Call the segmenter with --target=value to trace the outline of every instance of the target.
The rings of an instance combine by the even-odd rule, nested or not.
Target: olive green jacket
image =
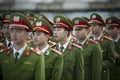
[[[56,50],[49,47],[47,51],[44,53],[45,63],[45,80],[61,80],[62,71],[63,67],[63,57],[62,53]]]
[[[83,45],[82,46],[84,50],[84,59],[85,69],[84,80],[100,80],[101,73],[102,67],[102,51],[100,45],[96,42],[92,40],[87,39]]]
[[[60,80],[84,80],[84,56],[82,47],[74,43],[69,42],[68,46],[67,47],[63,53],[63,59],[64,63],[63,61],[63,66],[62,79]],[[57,45],[53,48],[57,48],[58,50],[58,45]]]
[[[0,78],[1,78],[0,80],[45,80],[45,70],[44,57],[41,53],[34,49],[27,46],[25,50],[18,61],[15,62],[17,63],[15,63],[13,55],[13,50],[11,49],[3,49],[5,50],[1,51],[0,56],[2,56],[0,60],[0,71],[1,71],[0,75],[1,73]],[[2,54],[4,55],[1,55]]]

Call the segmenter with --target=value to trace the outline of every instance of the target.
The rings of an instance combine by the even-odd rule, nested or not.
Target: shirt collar
[[[6,40],[6,44],[8,48],[8,44],[11,43],[10,47],[12,48],[13,44],[13,42],[12,41],[8,41],[7,37]]]
[[[101,38],[103,34],[101,32],[101,34],[97,39],[94,35],[93,39],[94,37],[94,40],[100,40],[100,38]]]
[[[49,45],[48,45],[42,49],[41,52],[44,54],[47,50],[49,47]],[[38,48],[39,47],[35,48],[40,51]]]
[[[63,46],[63,48],[64,46],[63,53],[67,47],[68,43],[69,43],[69,39]],[[60,48],[62,45],[59,43],[58,42],[59,51],[60,49]]]
[[[86,43],[87,37],[82,43],[78,42],[79,43],[83,45],[84,45],[85,41]]]
[[[15,53],[18,52],[19,53],[18,58],[20,58],[20,57],[24,51],[27,46],[27,44],[25,44],[24,47],[23,47],[20,49],[19,50],[15,49],[14,45],[13,48],[14,56],[15,58]]]
[[[118,41],[120,37],[120,35],[113,41],[118,42]]]

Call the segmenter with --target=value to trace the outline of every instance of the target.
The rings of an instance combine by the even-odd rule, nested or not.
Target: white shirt
[[[8,44],[11,43],[10,47],[12,48],[13,44],[13,42],[12,41],[8,41],[7,37],[6,39],[6,43],[8,48]]]
[[[113,41],[118,42],[118,41],[120,37],[120,35]]]
[[[86,43],[87,37],[82,43],[78,42],[79,43],[83,45],[84,45],[85,41]]]
[[[48,45],[42,49],[41,52],[44,54],[47,50],[49,47],[49,45]],[[40,51],[38,48],[39,47],[35,48]]]
[[[94,35],[93,39],[94,37],[94,40],[100,40],[101,36],[102,38],[102,32],[101,34],[97,39]]]
[[[13,49],[14,55],[13,53],[15,59],[15,53],[18,52],[19,53],[18,58],[19,60],[21,56],[27,46],[25,43],[24,47],[20,48],[22,49],[16,50],[14,46],[13,45]]]
[[[69,41],[69,39],[63,46],[64,48],[63,51],[64,52],[68,45]],[[59,50],[60,52],[60,48],[62,45],[59,43],[58,43]]]

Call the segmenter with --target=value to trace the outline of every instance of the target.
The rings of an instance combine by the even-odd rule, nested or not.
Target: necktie
[[[14,58],[16,64],[16,61],[17,63],[19,53],[17,51],[15,54],[15,60]]]
[[[11,42],[9,42],[8,45],[9,48],[11,46]]]
[[[62,52],[63,52],[64,47],[62,45],[60,48],[61,53]]]

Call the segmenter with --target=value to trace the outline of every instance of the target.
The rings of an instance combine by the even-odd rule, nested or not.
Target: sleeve
[[[107,49],[107,54],[106,58],[103,62],[103,66],[106,67],[108,67],[114,65],[115,61],[115,46],[113,41],[112,41],[108,42],[107,46],[108,44]]]
[[[45,80],[45,66],[44,55],[40,55],[38,60],[37,61],[36,66],[35,73],[34,76],[35,74],[35,79],[33,80]]]
[[[84,58],[83,49],[80,49],[76,50],[75,58],[76,60],[76,63],[75,66],[76,64],[75,69],[75,80],[84,80]]]
[[[56,59],[54,65],[52,73],[52,77],[51,80],[61,80],[61,78],[63,67],[63,55],[59,55]]]
[[[97,45],[94,45],[93,49],[92,58],[92,65],[91,63],[92,67],[92,78],[91,76],[92,79],[90,80],[100,80],[100,78],[102,67],[102,52],[101,48],[99,44],[95,44]]]

